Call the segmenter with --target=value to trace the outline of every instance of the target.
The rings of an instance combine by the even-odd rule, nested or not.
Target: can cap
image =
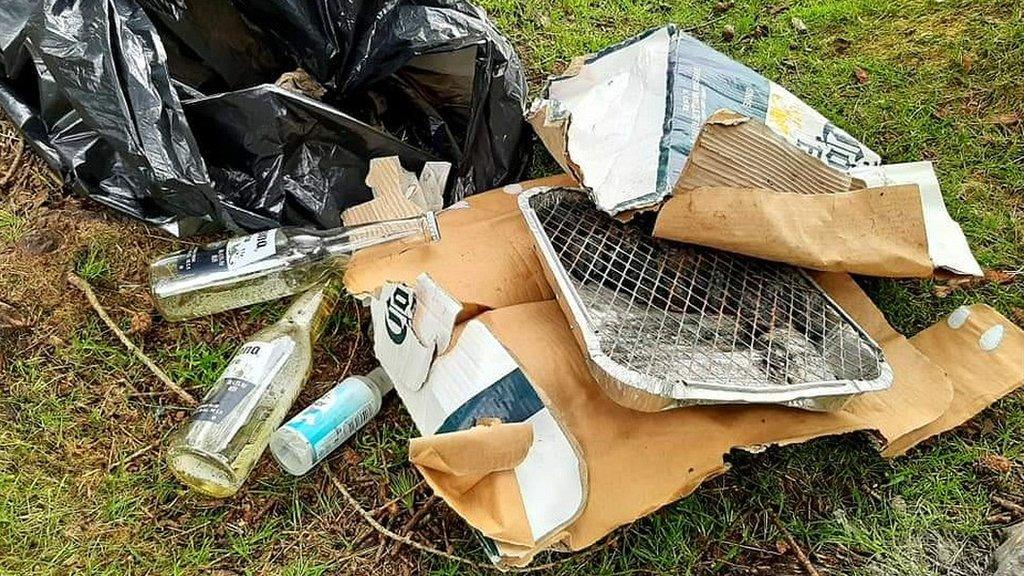
[[[371,381],[377,389],[382,397],[384,396],[394,388],[393,384],[382,367],[378,367],[366,375],[365,378]]]

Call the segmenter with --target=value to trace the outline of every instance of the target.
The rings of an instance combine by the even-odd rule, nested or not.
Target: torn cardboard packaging
[[[724,109],[711,116],[701,130],[670,199],[661,207],[654,230],[656,236],[819,270],[892,277],[928,277],[940,268],[960,274],[981,275],[981,270],[971,253],[963,232],[946,210],[932,166],[928,162],[854,168],[848,174],[825,165],[774,133],[762,123]]]
[[[773,406],[698,406],[654,413],[632,411],[612,401],[592,377],[570,327],[546,283],[525,222],[519,217],[515,197],[499,190],[471,198],[466,209],[446,212],[439,217],[445,238],[438,244],[390,246],[356,254],[345,280],[352,293],[377,293],[389,282],[432,293],[416,279],[425,272],[445,297],[419,299],[432,309],[447,298],[463,306],[448,349],[435,358],[419,390],[398,389],[424,436],[410,443],[410,457],[434,489],[473,526],[492,539],[499,563],[522,566],[543,549],[580,550],[616,528],[692,492],[706,479],[727,471],[724,455],[733,449],[799,442],[820,436],[865,430],[878,439],[884,455],[899,455],[921,440],[968,419],[994,399],[1021,385],[1024,378],[1024,333],[992,309],[980,305],[967,308],[909,340],[895,332],[863,292],[844,274],[816,273],[814,278],[830,297],[878,343],[892,367],[894,379],[890,389],[858,396],[836,413],[818,413]],[[525,467],[532,451],[542,449],[536,456],[544,465]],[[565,178],[542,182],[548,185],[567,185]],[[423,332],[421,343],[430,339],[430,330],[412,325]],[[421,314],[421,318],[441,318],[445,314]]]
[[[534,103],[527,118],[560,165],[590,191],[600,209],[611,214],[657,204],[668,195],[682,171],[703,122],[717,110],[727,108],[764,122],[769,128],[820,161],[847,173],[855,167],[880,164],[880,157],[788,91],[670,25],[649,32],[579,61],[547,86],[545,98]]]
[[[451,166],[448,162],[426,162],[419,177],[403,168],[399,156],[375,158],[370,161],[365,183],[373,192],[373,199],[345,210],[342,214],[343,226],[353,226],[412,217],[428,212],[439,211],[443,206],[443,196]]]
[[[374,351],[423,437],[410,443],[410,459],[430,484],[453,508],[487,536],[516,546],[532,547],[563,528],[577,516],[585,500],[586,470],[573,443],[514,359],[483,324],[473,319],[461,325],[454,346],[434,361],[435,354],[447,350],[461,305],[429,278],[421,274],[414,287],[396,283],[386,283],[371,302],[374,331]]]

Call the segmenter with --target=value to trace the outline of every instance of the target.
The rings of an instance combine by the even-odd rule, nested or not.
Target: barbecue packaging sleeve
[[[13,0],[0,3],[0,107],[45,161],[61,173],[69,187],[113,209],[182,235],[215,227],[263,229],[287,225],[338,227],[341,211],[373,198],[364,180],[370,158],[398,155],[406,169],[419,173],[428,161],[448,161],[454,164],[444,192],[445,203],[521,178],[528,159],[529,134],[524,118],[527,89],[522,67],[510,43],[495,29],[481,9],[462,0],[349,2],[340,0],[101,0],[89,1]],[[295,86],[291,73],[301,67],[320,87],[304,91],[320,100],[274,85],[283,73],[282,86]]]
[[[986,305],[964,308],[910,339],[898,334],[850,277],[840,273],[813,273],[815,280],[882,348],[895,376],[891,389],[855,397],[839,412],[819,413],[774,406],[698,406],[652,413],[629,410],[610,399],[592,377],[571,329],[545,278],[529,232],[517,206],[516,194],[535,186],[572,186],[572,178],[559,176],[487,192],[439,215],[443,241],[429,245],[398,244],[358,252],[346,274],[346,286],[351,293],[369,295],[374,306],[375,343],[391,339],[384,323],[390,317],[393,331],[414,335],[427,372],[395,386],[423,435],[410,443],[410,458],[441,497],[485,536],[496,563],[524,566],[542,549],[577,550],[589,546],[613,530],[694,491],[704,480],[726,472],[725,455],[734,449],[756,449],[856,431],[867,431],[885,456],[899,455],[924,439],[962,423],[995,400],[1024,383],[1024,332]],[[380,317],[395,290],[420,295],[408,309]],[[379,358],[389,373],[403,360],[402,352],[393,350]]]
[[[722,109],[711,116],[701,130],[671,196],[660,209],[654,231],[656,236],[819,270],[892,277],[928,277],[940,268],[958,274],[981,275],[982,271],[972,255],[962,230],[947,212],[932,165],[926,162],[860,167],[844,172],[834,169],[794,146],[759,121]]]
[[[824,163],[846,173],[858,166],[879,165],[879,156],[784,88],[670,25],[647,33],[574,60],[560,76],[550,79],[543,97],[533,103],[527,118],[552,156],[590,192],[599,208],[610,214],[656,205],[670,193],[685,165],[703,122],[719,109],[729,109],[763,122],[775,133]]]

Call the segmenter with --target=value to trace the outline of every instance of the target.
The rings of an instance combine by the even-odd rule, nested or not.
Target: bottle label
[[[179,273],[185,275],[196,275],[225,270],[235,270],[275,255],[278,229],[273,229],[246,236],[230,239],[221,246],[212,249],[200,248],[193,248],[178,258],[177,267]]]
[[[260,397],[280,370],[294,347],[294,342],[287,338],[279,338],[271,342],[249,342],[242,346],[233,358],[215,386],[196,409],[193,418],[198,421],[206,421],[218,424],[226,422],[234,423],[235,430],[242,425]]]
[[[311,445],[315,462],[323,458],[343,443],[375,415],[375,398],[362,381],[346,380],[331,390],[291,420],[286,425],[304,437]]]

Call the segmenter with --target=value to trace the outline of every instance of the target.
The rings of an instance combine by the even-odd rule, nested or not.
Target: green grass
[[[157,446],[184,413],[99,321],[92,319],[59,335],[62,343],[25,351],[0,370],[0,574],[211,574],[274,574],[403,573],[462,574],[485,573],[389,544],[377,559],[379,543],[330,487],[322,468],[303,479],[285,476],[265,458],[240,496],[228,502],[207,502],[186,492],[167,473],[158,447],[121,462],[149,445]],[[671,21],[785,86],[892,162],[932,159],[947,203],[984,267],[1015,271],[1024,265],[1024,143],[1020,126],[993,125],[989,118],[1019,109],[1024,97],[1024,14],[1016,3],[993,0],[798,0],[776,13],[777,2],[742,0],[720,15],[712,2],[485,0],[482,5],[519,48],[536,95],[545,76],[559,71],[570,59]],[[1024,400],[1017,394],[979,417],[974,427],[943,436],[903,458],[882,460],[864,435],[830,438],[755,454],[733,453],[731,473],[705,484],[695,494],[617,532],[592,553],[577,556],[553,571],[559,574],[749,574],[749,567],[766,566],[766,573],[802,573],[790,553],[780,554],[783,537],[771,518],[776,514],[824,574],[982,574],[997,533],[992,493],[1024,495]],[[407,439],[415,429],[395,400],[329,464],[343,473],[366,505],[399,497],[394,518],[384,513],[380,520],[397,530],[429,495],[407,464]],[[172,328],[159,322],[140,342],[169,374],[198,395],[212,384],[245,333],[278,317],[284,304],[273,303]],[[987,302],[1007,315],[1024,306],[1022,283],[974,287],[937,298],[931,281],[864,280],[864,284],[897,329],[911,335],[963,303]],[[347,361],[358,323],[353,314],[339,314],[328,329],[301,405],[325,391]],[[438,505],[420,524],[416,537],[482,561],[481,545],[451,512]],[[89,246],[75,261],[75,272],[105,288],[126,283],[113,238]],[[0,243],[13,243],[28,228],[28,219],[0,207]],[[980,457],[999,453],[1015,462],[1012,472],[1000,475],[978,467]],[[372,366],[365,341],[352,361],[353,372]],[[790,22],[795,16],[807,23],[809,34],[797,34]],[[736,27],[735,40],[726,43],[720,32],[726,24]],[[869,73],[866,85],[854,80],[856,67]],[[114,317],[128,327],[124,310],[111,310]],[[538,166],[552,166],[539,151]],[[760,26],[767,34],[748,36]]]
[[[75,264],[75,273],[90,283],[101,283],[109,279],[111,272],[111,268],[106,255],[104,248],[95,244],[90,246],[79,255]]]
[[[8,210],[0,210],[0,244],[10,244],[16,242],[24,233],[27,228],[27,223],[25,219]]]

